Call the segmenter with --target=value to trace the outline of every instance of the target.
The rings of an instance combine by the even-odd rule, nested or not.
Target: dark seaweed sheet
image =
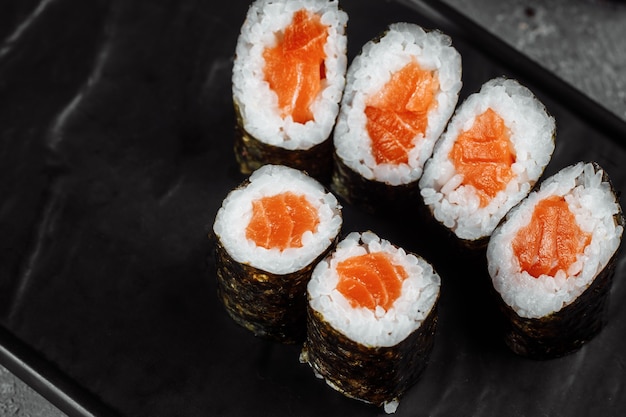
[[[3,364],[41,391],[69,415],[232,416],[363,416],[380,414],[382,410],[341,396],[314,377],[308,366],[298,362],[299,348],[260,340],[233,323],[217,300],[214,265],[208,233],[222,198],[242,180],[232,150],[235,120],[230,89],[230,72],[236,39],[248,1],[103,1],[61,0],[42,2],[7,0],[0,3],[0,215],[0,358]],[[438,328],[430,363],[419,382],[403,398],[396,416],[437,416],[622,415],[626,409],[625,363],[626,314],[623,248],[617,261],[607,327],[593,340],[572,355],[549,361],[534,361],[511,354],[498,333],[498,310],[490,300],[483,257],[460,252],[453,242],[415,217],[376,217],[345,206],[345,231],[369,229],[431,261],[443,279]],[[626,191],[626,127],[605,111],[471,24],[453,23],[436,14],[424,14],[409,1],[346,0],[341,3],[350,16],[348,29],[350,57],[393,21],[411,21],[448,32],[463,58],[463,99],[491,77],[505,75],[519,79],[537,94],[557,120],[557,146],[546,176],[573,162],[596,160],[608,172],[618,192]]]

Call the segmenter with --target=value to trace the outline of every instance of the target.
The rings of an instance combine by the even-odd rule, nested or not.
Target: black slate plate
[[[299,346],[282,346],[255,338],[229,320],[216,298],[214,265],[208,235],[222,198],[244,178],[237,171],[232,151],[234,115],[230,93],[230,73],[236,38],[249,2],[237,0],[217,4],[205,1],[101,1],[63,0],[38,2],[13,0],[0,3],[0,329],[0,361],[71,415],[180,416],[380,416],[382,410],[343,397],[315,378],[308,367],[298,362]],[[497,332],[498,318],[486,292],[484,259],[459,252],[451,241],[415,220],[369,216],[347,205],[344,211],[345,231],[368,229],[431,260],[443,278],[439,328],[431,361],[421,380],[403,398],[396,416],[454,416],[619,415],[626,411],[625,367],[626,313],[623,257],[618,261],[608,325],[596,339],[572,355],[549,361],[532,361],[515,356],[506,349]],[[620,193],[626,191],[626,126],[610,114],[439,2],[429,1],[430,7],[409,1],[346,0],[341,3],[350,16],[348,29],[350,58],[369,40],[394,21],[408,21],[447,31],[463,57],[464,83],[461,100],[492,77],[503,75],[519,79],[538,95],[558,121],[557,148],[545,175],[581,160],[596,160],[607,170]]]

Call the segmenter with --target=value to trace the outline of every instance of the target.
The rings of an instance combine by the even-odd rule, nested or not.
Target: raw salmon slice
[[[306,123],[314,118],[310,107],[321,89],[321,84],[325,76],[324,62],[325,58],[324,46],[328,35],[327,31],[328,27],[322,24],[320,16],[303,9],[296,12],[291,23],[285,30],[277,45],[266,49],[263,54],[266,64],[264,69],[265,77],[271,88],[278,96],[278,104],[284,118],[290,115],[296,123]]]
[[[374,310],[378,305],[387,311],[401,294],[402,281],[409,276],[402,266],[394,265],[389,256],[384,253],[376,252],[349,258],[338,263],[336,270],[339,276],[339,281],[337,288],[349,301],[353,307],[364,307]]]
[[[302,235],[308,231],[314,232],[319,222],[319,217],[317,211],[309,202],[304,195],[299,195],[289,192],[261,198],[252,202],[252,218],[246,229],[246,237],[254,241],[256,245],[269,249],[276,248],[283,250],[287,248],[302,247]]]
[[[393,75],[382,89],[368,100],[365,110],[367,121],[366,127],[372,142],[372,151],[377,163],[388,163],[393,164],[408,163],[408,154],[414,146],[413,139],[419,134],[424,135],[428,124],[428,112],[436,105],[435,94],[439,87],[439,83],[435,73],[431,71],[423,70],[417,62],[414,60]]]
[[[511,166],[515,161],[515,153],[510,138],[509,132],[502,118],[490,108],[477,117],[472,127],[459,135],[449,155],[459,173],[463,175],[463,184],[470,185],[476,189],[480,198],[480,206],[485,207],[498,192],[504,189],[513,176]]]
[[[518,231],[513,241],[513,247],[514,253],[520,263],[521,268],[536,278],[543,274],[553,276],[561,269],[565,271],[575,262],[578,254],[582,253],[590,241],[591,235],[582,231],[576,222],[574,215],[569,209],[567,203],[563,197],[553,196],[540,201],[536,207],[529,224]]]

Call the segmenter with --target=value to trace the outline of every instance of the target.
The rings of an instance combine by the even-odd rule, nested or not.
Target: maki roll
[[[325,190],[321,184],[300,171],[284,166],[267,165],[257,170],[239,187],[228,194],[217,214],[213,228],[216,240],[216,256],[218,296],[228,313],[236,322],[259,336],[286,343],[302,341],[305,333],[306,297],[306,286],[315,264],[334,246],[342,225],[341,208],[333,195]]]
[[[456,105],[461,85],[461,57],[452,45],[449,37],[438,31],[426,31],[418,25],[406,23],[395,23],[380,37],[365,44],[348,69],[346,87],[333,137],[335,152],[332,183],[333,190],[344,199],[369,211],[377,211],[382,205],[399,200],[409,200],[418,194],[417,181],[422,174],[422,170]]]
[[[338,1],[328,0],[257,0],[250,6],[238,39],[233,67],[232,88],[237,124],[234,149],[242,173],[249,173],[265,164],[285,165],[302,170],[321,181],[329,180],[332,163],[332,144],[329,138],[336,119],[345,82],[347,40],[345,33],[347,14],[338,8]]]
[[[329,385],[346,396],[384,407],[386,412],[394,412],[400,398],[418,379],[426,365],[433,345],[437,319],[437,306],[440,290],[440,278],[430,265],[420,257],[411,254],[370,232],[360,233],[353,232],[338,244],[335,251],[318,264],[308,285],[308,307],[307,336],[301,356],[301,361],[310,365],[317,376],[326,380]]]
[[[487,250],[488,269],[506,319],[505,342],[515,353],[533,358],[546,359],[563,355],[574,351],[593,338],[605,324],[615,257],[620,244],[624,226],[622,211],[607,175],[596,163],[580,163],[564,169],[543,182],[538,190],[534,191],[508,214],[491,236]]]
[[[544,106],[528,89],[512,79],[496,78],[485,83],[480,90],[467,98],[455,113],[426,165],[419,183],[422,198],[431,215],[454,234],[466,246],[484,248],[492,231],[508,211],[528,194],[540,177],[551,158],[554,149],[555,121],[547,112]]]

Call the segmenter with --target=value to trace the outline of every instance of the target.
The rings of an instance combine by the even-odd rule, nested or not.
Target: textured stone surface
[[[0,416],[5,417],[60,417],[65,415],[31,388],[16,377],[0,364]]]
[[[626,1],[590,0],[510,0],[504,1],[444,0],[511,45],[556,74],[622,118],[626,119]]]
[[[621,118],[626,119],[626,10],[626,2],[591,0],[481,0],[444,0],[510,44],[605,106]],[[39,416],[65,416],[33,390],[0,365],[0,416],[34,417]]]

